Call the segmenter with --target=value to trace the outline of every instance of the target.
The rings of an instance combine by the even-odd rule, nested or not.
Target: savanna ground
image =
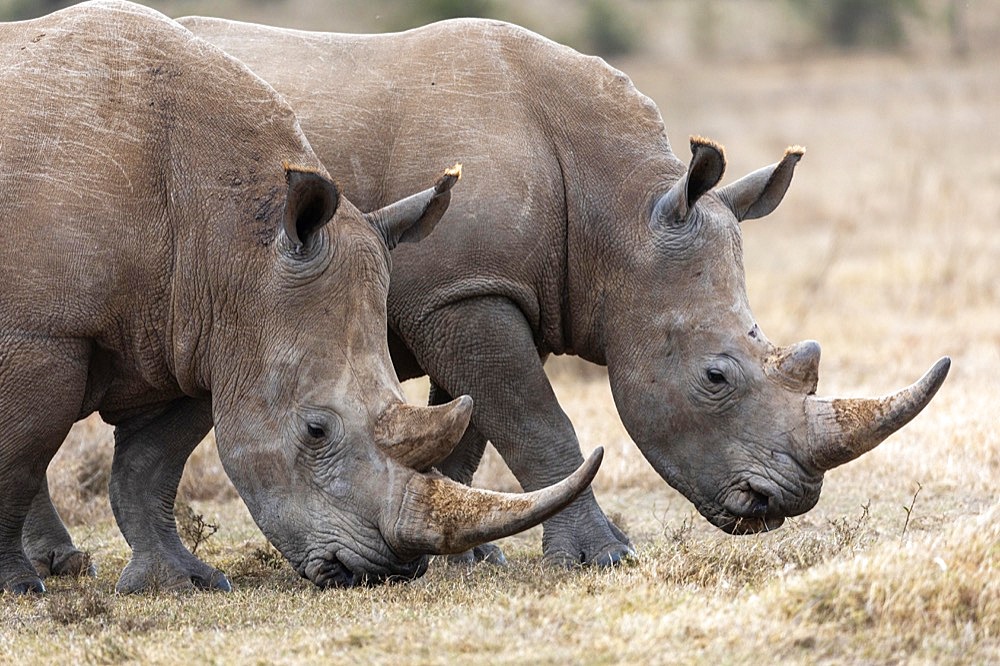
[[[661,108],[676,152],[686,161],[688,134],[708,135],[728,146],[730,179],[778,159],[788,143],[809,148],[784,203],[773,216],[743,226],[749,296],[760,326],[779,345],[814,337],[824,345],[819,394],[878,395],[912,382],[942,354],[953,356],[951,375],[926,411],[870,455],[829,473],[817,508],[768,535],[734,538],[716,531],[655,475],[626,435],[617,417],[603,369],[556,359],[550,373],[586,451],[603,444],[608,455],[594,486],[599,500],[630,534],[639,553],[636,561],[612,570],[554,570],[540,567],[540,529],[502,541],[511,565],[455,568],[436,561],[423,579],[404,585],[321,592],[299,578],[262,537],[226,479],[210,441],[198,449],[184,476],[179,522],[199,555],[228,573],[236,590],[230,594],[115,596],[112,587],[129,554],[111,516],[105,491],[111,452],[110,431],[94,417],[77,425],[51,468],[54,497],[79,545],[92,553],[100,569],[97,579],[49,580],[45,597],[0,597],[0,663],[292,663],[381,662],[566,663],[987,663],[1000,661],[1000,431],[995,416],[1000,373],[1000,130],[1000,84],[992,16],[971,20],[973,52],[957,60],[940,43],[890,56],[795,49],[780,56],[756,53],[754,35],[774,35],[748,15],[725,19],[734,2],[719,4],[734,44],[698,58],[691,31],[661,20],[643,54],[615,61]],[[493,453],[475,479],[478,485],[513,490],[517,485]],[[422,401],[426,386],[416,381],[406,387],[413,401]],[[174,15],[192,11],[190,2],[166,6]],[[257,17],[282,23],[281,14]]]

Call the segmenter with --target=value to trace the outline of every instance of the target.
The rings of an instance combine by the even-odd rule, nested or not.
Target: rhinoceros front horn
[[[805,458],[814,468],[825,471],[846,463],[868,452],[917,415],[933,397],[947,376],[950,366],[950,359],[944,356],[916,383],[892,395],[874,399],[820,399],[808,397],[805,405],[808,430],[808,442]]]
[[[589,486],[597,472],[603,457],[603,448],[599,448],[571,475],[553,486],[527,493],[503,493],[467,487],[435,472],[426,474],[398,469],[400,485],[393,484],[393,501],[384,518],[382,533],[391,547],[402,557],[429,554],[450,554],[463,552],[483,543],[508,536],[532,527],[549,518],[567,505]]]

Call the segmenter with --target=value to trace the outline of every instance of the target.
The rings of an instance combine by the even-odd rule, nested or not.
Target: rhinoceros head
[[[641,250],[632,256],[615,298],[607,299],[608,321],[616,322],[614,330],[605,331],[606,359],[615,400],[627,430],[658,473],[688,498],[711,523],[730,533],[747,533],[776,528],[786,517],[804,513],[817,503],[824,472],[867,452],[915,416],[930,400],[946,376],[950,362],[943,358],[918,383],[886,398],[829,400],[816,398],[820,352],[819,344],[809,340],[782,349],[771,344],[757,325],[747,303],[739,222],[769,214],[781,201],[804,149],[789,148],[781,161],[716,190],[726,165],[722,148],[708,139],[692,138],[692,160],[685,174],[652,195],[646,209]]]
[[[428,470],[451,452],[469,423],[473,401],[465,396],[433,409],[406,405],[387,351],[386,328],[389,250],[397,241],[424,236],[445,211],[458,172],[447,172],[434,187],[364,216],[344,198],[320,170],[287,166],[282,220],[271,238],[260,241],[255,256],[229,268],[254,287],[252,297],[226,309],[226,348],[212,364],[213,403],[219,452],[226,469],[261,529],[301,574],[321,586],[341,586],[423,573],[427,554],[459,552],[486,541],[527,528],[556,512],[589,484],[600,462],[599,453],[566,481],[535,493],[512,495],[472,490]]]

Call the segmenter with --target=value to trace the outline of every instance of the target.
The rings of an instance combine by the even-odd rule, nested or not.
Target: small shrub
[[[287,573],[292,573],[284,558],[276,548],[268,542],[262,545],[254,546],[226,567],[231,581],[242,587],[251,586],[272,579],[277,572],[287,569]]]
[[[692,516],[688,515],[681,521],[680,525],[665,527],[664,532],[668,540],[680,547],[684,547],[687,543],[694,529],[694,521]]]
[[[870,500],[865,504],[861,506],[861,513],[857,520],[851,522],[846,517],[842,517],[828,521],[834,533],[835,551],[852,550],[861,543],[865,527],[869,519]]]
[[[191,550],[192,554],[196,554],[199,547],[213,536],[220,529],[217,524],[209,523],[202,515],[198,513],[186,502],[178,501],[175,505],[175,517],[180,537],[185,544]]]

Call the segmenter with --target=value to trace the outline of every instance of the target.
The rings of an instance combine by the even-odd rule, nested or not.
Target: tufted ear
[[[655,227],[673,224],[686,218],[690,210],[700,197],[717,185],[723,175],[726,165],[724,148],[719,144],[703,137],[693,136],[690,140],[692,157],[687,171],[656,204],[653,215],[652,223]]]
[[[383,239],[390,251],[400,242],[415,242],[427,236],[434,228],[446,211],[450,202],[450,190],[462,176],[462,164],[457,164],[442,175],[433,187],[395,202],[377,210],[365,214],[364,217]]]
[[[286,165],[287,194],[282,224],[284,234],[297,252],[301,252],[310,242],[317,231],[327,224],[336,212],[339,204],[339,193],[334,183],[316,171],[308,168]]]
[[[718,190],[719,197],[733,212],[739,221],[762,217],[772,212],[781,201],[791,181],[795,166],[804,154],[806,150],[800,146],[793,146],[786,149],[784,156],[780,162],[758,170]]]

